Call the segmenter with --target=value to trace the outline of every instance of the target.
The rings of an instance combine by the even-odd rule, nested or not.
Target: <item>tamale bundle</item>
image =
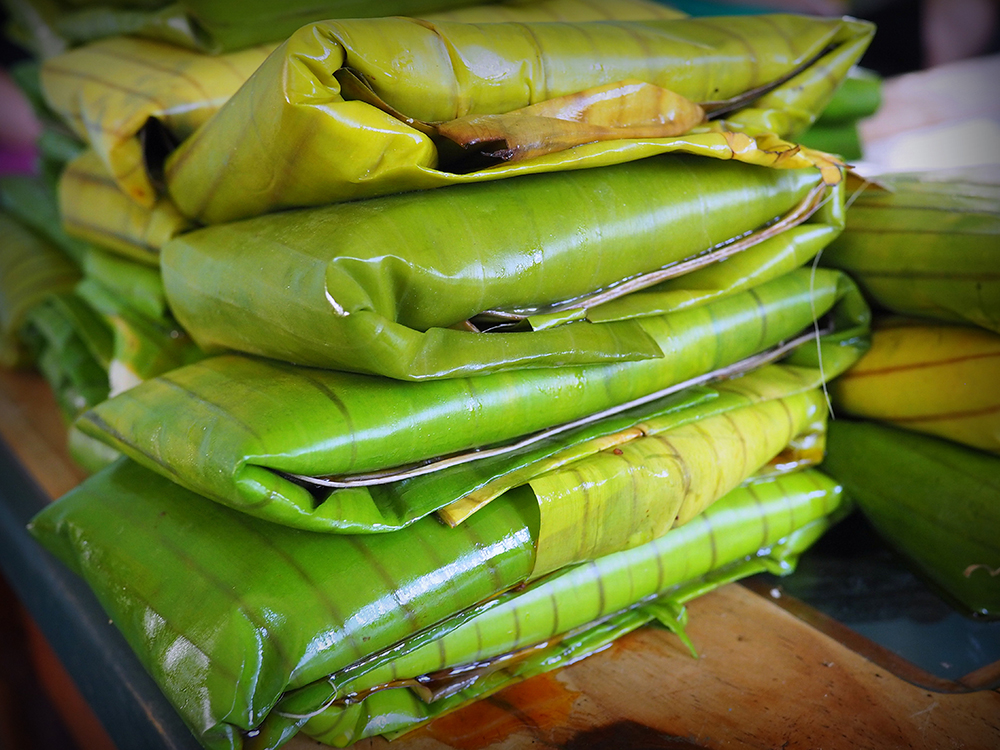
[[[109,395],[108,371],[112,345],[111,331],[99,315],[74,293],[49,295],[27,314],[22,335],[34,351],[36,365],[48,382],[67,421],[71,421],[84,411],[104,401]]]
[[[378,529],[413,518],[404,507],[400,520],[372,505],[364,488],[348,493],[343,503],[321,502],[302,483],[314,478],[380,471],[512,440],[643,399],[690,380],[748,370],[783,352],[803,334],[809,343],[799,348],[792,363],[818,366],[817,356],[824,355],[824,372],[830,377],[854,361],[864,346],[868,310],[850,280],[834,272],[797,270],[757,287],[693,309],[645,319],[644,325],[668,356],[636,362],[523,370],[415,383],[327,370],[312,370],[270,361],[231,356],[204,360],[133,388],[85,415],[78,424],[83,431],[106,440],[137,460],[208,497],[284,523],[322,529],[350,528],[358,523]],[[832,312],[833,331],[813,342],[815,320]],[[341,512],[357,520],[344,522]]]
[[[967,175],[938,177],[926,173],[883,175],[876,183],[858,187],[847,219],[845,232],[821,255],[823,264],[849,272],[875,306],[895,313],[977,325],[1000,334],[1000,185],[996,177],[973,173]]]
[[[869,352],[830,388],[837,414],[877,421],[873,422],[838,422],[832,427],[829,460],[823,466],[841,482],[879,533],[927,579],[966,612],[995,617],[1000,603],[995,576],[1000,558],[995,541],[1000,538],[996,480],[1000,470],[995,453],[1000,453],[1000,261],[997,238],[1000,227],[1000,191],[993,176],[973,174],[892,174],[856,188],[845,231],[823,252],[821,263],[850,272],[876,309],[922,318],[879,317],[875,323]]]
[[[1000,565],[1000,457],[941,439],[878,423],[837,420],[831,427],[824,469],[844,484],[845,491],[885,539],[914,563],[924,577],[960,604],[962,610],[981,616],[1000,617],[1000,590],[996,578]]]
[[[601,169],[549,174],[270,215],[184,234],[166,246],[162,259],[165,288],[177,318],[204,350],[235,349],[302,364],[415,380],[483,374],[502,370],[661,358],[677,348],[656,340],[650,330],[658,316],[696,308],[762,284],[806,263],[839,232],[843,221],[840,188],[826,188],[819,169],[772,169],[674,154]]]
[[[41,81],[47,104],[92,148],[116,183],[130,199],[147,208],[155,206],[157,193],[147,161],[155,162],[203,123],[237,90],[270,53],[274,46],[255,47],[217,58],[159,42],[128,37],[111,37],[45,61],[41,70]]]
[[[876,325],[872,333],[872,346],[865,356],[830,388],[838,411],[857,417],[872,419],[951,440],[1000,455],[1000,335],[982,329],[966,326],[926,323],[915,320],[888,320]]]
[[[112,385],[131,386],[84,413],[75,432],[126,454],[34,519],[35,536],[84,577],[199,741],[209,748],[276,748],[298,732],[341,746],[375,735],[394,736],[512,682],[580,659],[644,623],[659,622],[684,637],[684,602],[706,590],[764,568],[780,572],[846,509],[838,485],[811,468],[823,455],[827,406],[820,387],[854,363],[866,347],[869,310],[854,283],[840,271],[803,267],[843,229],[842,165],[787,141],[812,123],[872,34],[864,22],[772,16],[762,19],[592,24],[469,24],[392,19],[321,22],[297,32],[250,75],[263,46],[213,58],[148,40],[106,39],[49,61],[45,92],[91,146],[64,173],[59,194],[69,231],[114,253],[90,252],[78,293],[113,326],[112,362],[131,363]],[[236,54],[247,63],[198,89],[198,71],[224,68]],[[138,58],[133,70],[101,71],[113,56]],[[60,67],[98,74],[86,88]],[[217,355],[200,359],[180,330]],[[204,21],[222,0],[197,4]]]
[[[123,36],[125,29],[108,37],[44,61],[41,70],[41,87],[48,107],[59,116],[93,149],[111,179],[127,197],[147,209],[157,204],[163,159],[232,96],[277,45],[264,44],[216,56],[157,40]],[[505,20],[570,20],[671,18],[679,14],[650,2],[619,0],[598,5],[579,0],[549,0],[535,4],[504,8]],[[313,13],[294,25],[339,16],[338,11],[364,17],[372,10],[355,3],[339,3],[314,4],[304,10]],[[426,11],[438,5],[456,5],[452,2],[409,2],[414,10]],[[271,38],[279,40],[295,29],[290,27],[285,34]],[[403,0],[397,9],[402,13],[407,3]],[[381,4],[379,14],[391,12]],[[475,18],[490,14],[484,8]],[[83,172],[94,174],[90,164]]]
[[[84,264],[84,278],[76,287],[76,294],[102,316],[113,332],[113,348],[107,368],[111,395],[123,391],[138,383],[199,359],[204,355],[178,325],[168,309],[159,274],[154,269],[100,251],[95,248],[88,255]]]
[[[198,737],[208,748],[277,747],[308,719],[314,720],[309,732],[342,745],[371,734],[410,728],[437,713],[519,677],[582,656],[617,635],[654,618],[678,621],[679,604],[691,595],[677,584],[703,591],[736,575],[759,569],[766,554],[781,558],[818,535],[840,503],[838,487],[813,471],[751,485],[714,506],[710,517],[690,523],[659,540],[540,580],[533,588],[510,589],[530,576],[537,532],[534,501],[516,494],[491,504],[454,530],[428,518],[400,532],[359,537],[311,533],[276,526],[210,503],[128,461],[111,467],[42,513],[33,523],[33,532],[91,583],[110,615]],[[421,705],[420,691],[372,691],[388,672],[401,678],[499,656],[523,645],[549,642],[548,660],[517,661],[509,674],[494,672],[483,685],[467,684],[440,704]],[[593,632],[561,641],[551,636],[593,621]],[[513,616],[525,621],[524,642],[512,637],[505,624]],[[632,586],[614,585],[631,576]]]
[[[432,24],[405,19],[376,19],[319,23],[304,27],[277,49],[235,96],[166,160],[165,177],[172,198],[184,214],[202,223],[218,223],[286,208],[539,172],[601,166],[677,150],[800,167],[811,162],[802,150],[775,137],[793,135],[809,125],[870,40],[873,27],[862,22],[779,16],[578,24]],[[500,165],[470,171],[460,162],[498,156]],[[705,125],[706,111],[723,120]],[[448,167],[449,153],[458,161]]]

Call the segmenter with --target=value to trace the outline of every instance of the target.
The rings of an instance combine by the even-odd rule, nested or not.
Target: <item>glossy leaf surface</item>
[[[605,165],[678,150],[794,167],[811,163],[796,147],[770,136],[759,141],[711,131],[677,138],[602,142],[460,175],[440,168],[438,148],[423,126],[472,115],[500,114],[603,85],[634,79],[658,86],[696,103],[759,95],[758,87],[778,86],[754,107],[726,114],[726,126],[756,133],[788,134],[810,123],[870,38],[871,28],[862,22],[775,16],[771,17],[576,24],[439,24],[391,19],[316,24],[299,30],[259,69],[237,96],[171,156],[165,168],[169,191],[183,213],[204,223],[219,223],[288,207],[324,204],[348,199],[546,171]],[[385,107],[341,96],[345,68]],[[815,63],[822,71],[817,82],[797,80]],[[398,75],[403,65],[427,72],[420,76]]]
[[[40,23],[37,33],[52,39],[39,45],[63,53],[44,63],[44,89],[49,105],[93,147],[113,180],[126,196],[147,209],[155,205],[158,179],[164,156],[223,104],[247,79],[276,45],[302,24],[328,18],[403,15],[463,4],[463,0],[400,0],[372,4],[334,0],[306,3],[293,9],[283,3],[277,27],[271,3],[251,10],[242,3],[227,3],[228,27],[258,28],[257,41],[241,45],[253,48],[216,56],[197,51],[200,46],[216,52],[218,45],[198,19],[202,3],[165,5],[159,8],[61,8],[47,0],[13,0],[13,4]],[[504,7],[502,14],[506,20],[569,20],[671,18],[678,13],[654,3],[632,0],[598,3],[586,0],[548,0],[537,5]],[[93,42],[66,53],[60,35],[72,43]],[[480,22],[492,12],[478,8],[474,17]]]
[[[318,529],[336,528],[339,512],[277,472],[321,476],[377,470],[501,442],[621,404],[735,362],[803,332],[818,317],[833,311],[835,332],[797,349],[789,363],[815,367],[820,350],[830,375],[852,363],[864,345],[868,311],[847,278],[833,272],[799,270],[741,293],[693,309],[641,320],[643,325],[667,356],[658,359],[608,365],[527,370],[476,377],[413,383],[325,370],[317,370],[235,356],[215,357],[164,375],[116,397],[83,417],[79,424],[84,431],[103,438],[141,462],[214,499],[284,523]]]
[[[522,608],[538,608],[538,631],[525,631],[526,640],[553,628],[553,601],[567,622],[587,622],[600,613],[599,594],[607,576],[609,613],[643,598],[612,584],[616,578],[638,575],[639,593],[655,593],[775,543],[779,535],[823,516],[839,504],[835,486],[820,478],[768,483],[762,494],[737,490],[735,503],[720,507],[713,517],[634,551],[633,555],[571,570],[566,580],[546,579],[541,585],[555,584],[556,600],[543,588],[529,587],[523,604],[509,595],[494,604],[475,606],[524,578],[531,555],[531,503],[513,497],[492,506],[460,529],[447,529],[429,518],[402,533],[364,537],[333,537],[278,527],[212,504],[127,461],[99,474],[34,519],[32,532],[87,579],[138,655],[201,740],[209,747],[241,747],[242,732],[262,723],[281,694],[339,673],[362,682],[391,668],[380,654],[403,659],[407,669],[419,669],[435,655],[462,660],[468,657],[469,633],[456,630],[473,615],[497,611],[492,624],[485,626],[482,650],[504,651],[512,646],[504,623]],[[454,631],[446,652],[414,649]]]
[[[776,227],[777,237],[749,235],[807,202],[821,200],[822,178],[816,169],[774,170],[698,157],[659,157],[601,169],[551,174],[276,214],[188,233],[166,246],[162,261],[165,285],[176,317],[205,349],[229,348],[303,364],[417,380],[480,374],[507,369],[654,358],[662,352],[635,317],[670,312],[670,304],[648,305],[648,294],[614,325],[538,325],[543,331],[477,333],[453,328],[482,313],[520,317],[565,303],[580,314],[560,313],[562,320],[585,315],[595,292],[613,297],[651,284],[642,275],[671,269],[685,261],[711,263],[708,251],[723,252],[738,239],[750,246],[713,273],[720,298],[801,264],[840,231],[840,190],[831,189],[827,207],[805,225]],[[695,279],[685,301],[689,307],[714,298],[698,289],[711,282]],[[687,291],[684,275],[673,285]],[[754,254],[754,241],[768,245]]]
[[[41,78],[47,103],[95,152],[114,181],[130,199],[149,209],[155,205],[157,192],[147,168],[145,149],[140,134],[154,118],[165,132],[168,141],[179,142],[209,118],[242,84],[269,54],[274,46],[258,47],[219,57],[213,57],[159,42],[127,37],[111,37],[46,60],[42,67]],[[146,132],[146,139],[153,140],[159,134]]]
[[[102,2],[65,4],[55,0],[8,0],[7,5],[13,15],[18,38],[41,57],[47,57],[79,44],[110,36],[135,35],[210,53],[229,51],[266,42],[279,42],[305,23],[330,18],[406,15],[474,22],[523,21],[597,20],[607,18],[673,18],[685,15],[671,8],[646,0],[541,0],[480,5],[473,5],[475,0],[387,0],[375,4],[346,0],[296,0],[282,5],[280,11],[271,4],[193,0],[129,3]]]
[[[326,743],[342,746],[373,733],[399,732],[499,689],[508,683],[573,662],[646,622],[656,621],[683,632],[683,603],[722,584],[765,569],[777,573],[788,573],[798,556],[844,509],[838,486],[817,471],[787,475],[774,482],[757,482],[733,491],[688,524],[651,543],[552,575],[522,590],[501,597],[501,604],[480,614],[434,642],[354,677],[351,669],[284,699],[269,719],[255,748],[264,747],[274,724],[282,724],[280,712],[307,714],[326,704],[326,710],[306,723],[303,731]],[[378,691],[349,706],[343,698],[385,684],[404,682],[429,673],[479,662],[544,642],[588,623],[595,625],[566,640],[559,640],[496,672],[488,673],[459,692],[429,702],[419,697],[421,684],[413,682],[413,688]],[[461,684],[461,673],[452,679]],[[312,697],[312,706],[302,705]]]

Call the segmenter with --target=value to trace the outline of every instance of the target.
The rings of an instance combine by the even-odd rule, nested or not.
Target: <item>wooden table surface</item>
[[[1000,748],[1000,692],[986,690],[964,693],[940,692],[911,684],[858,653],[866,643],[859,636],[849,648],[770,599],[735,583],[690,603],[688,632],[700,656],[694,658],[675,636],[662,629],[648,626],[620,640],[607,650],[560,671],[532,678],[391,743],[393,750],[516,748],[798,748],[813,750],[820,748],[965,748],[987,750]],[[55,498],[79,482],[83,476],[65,453],[65,430],[48,389],[37,375],[0,370],[0,434],[48,494]],[[285,747],[301,750],[324,746],[299,737]],[[358,743],[357,748],[387,748],[390,744],[379,739]]]

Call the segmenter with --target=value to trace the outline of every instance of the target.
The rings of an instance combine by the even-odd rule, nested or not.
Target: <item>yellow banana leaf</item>
[[[874,304],[895,313],[977,325],[1000,334],[1000,188],[995,175],[948,175],[946,179],[930,173],[880,175],[876,184],[853,186],[845,231],[822,255],[823,264],[849,272]]]
[[[29,312],[51,294],[71,291],[80,277],[80,271],[70,259],[53,245],[21,224],[4,212],[0,212],[0,320],[0,364],[10,367],[26,364],[32,359],[20,336],[20,331]]]
[[[512,369],[645,359],[664,356],[639,319],[708,303],[767,281],[799,266],[840,231],[842,205],[840,188],[826,189],[818,170],[770,170],[734,162],[679,156],[646,159],[639,163],[373,199],[260,217],[188,233],[166,246],[162,261],[165,287],[178,319],[205,350],[233,349],[302,364],[414,380],[475,375]],[[608,323],[575,322],[602,301],[634,295],[662,279],[680,275],[673,294],[655,289]],[[686,272],[713,264],[719,267],[686,287]],[[556,315],[532,315],[558,308]]]
[[[112,36],[46,60],[42,69],[42,85],[47,102],[96,152],[122,191],[142,206],[152,208],[158,191],[158,175],[165,155],[215,112],[245,81],[292,28],[271,43],[217,56],[164,43],[172,41],[117,36],[133,31],[127,28],[114,32]],[[545,20],[643,19],[677,17],[677,12],[644,0],[620,0],[598,3],[593,0],[548,0],[537,4],[504,6],[500,12],[505,20],[518,21],[541,17]],[[378,14],[397,15],[404,10],[354,4],[344,7],[334,2],[314,4],[296,26],[325,18]],[[479,23],[489,19],[495,6],[485,6],[472,14]],[[420,11],[454,2],[409,3]],[[15,0],[30,5],[41,0]],[[164,27],[176,31],[176,27],[168,23]],[[176,5],[167,10],[176,15]],[[75,28],[83,30],[78,18]]]
[[[912,321],[877,327],[872,334],[871,349],[856,365],[831,386],[837,409],[852,415],[886,422],[908,429],[946,438],[994,453],[1000,453],[1000,335],[973,327],[933,324]]]
[[[814,390],[745,407],[659,433],[655,421],[634,427],[638,436],[532,479],[528,484],[539,505],[539,527],[532,578],[571,564],[637,546],[665,535],[671,528],[683,525],[767,464],[801,433],[816,434],[825,427],[826,405],[818,391]],[[724,387],[741,390],[739,382]]]
[[[303,28],[282,45],[227,104],[167,159],[166,180],[171,195],[183,214],[204,223],[218,223],[286,208],[547,171],[601,166],[677,150],[793,168],[824,161],[822,155],[803,150],[771,134],[793,133],[810,124],[871,37],[871,25],[853,20],[821,20],[790,16],[745,17],[580,24],[433,24],[400,18],[320,23]],[[639,139],[598,141],[587,129],[578,147],[460,174],[441,160],[479,158],[493,146],[471,153],[439,135],[439,124],[465,117],[503,115],[517,127],[524,114],[508,114],[550,100],[635,80],[671,92],[653,97],[675,105],[679,98],[726,119],[681,136],[666,112],[653,115],[643,106],[635,123],[628,112],[611,129],[623,138],[633,127]],[[502,156],[518,150],[505,143],[494,149]],[[652,124],[663,128],[660,138],[647,137]],[[421,75],[399,75],[402,66]],[[579,103],[570,99],[566,105],[572,113]]]
[[[240,87],[273,49],[273,45],[256,47],[216,57],[149,40],[113,36],[44,61],[40,75],[47,105],[64,119],[78,135],[92,147],[120,189],[141,206],[152,209],[156,202],[155,174],[150,173],[146,161],[154,164],[205,121]]]
[[[149,207],[142,206],[124,193],[95,151],[87,150],[67,165],[59,180],[59,210],[63,226],[67,234],[150,266],[159,266],[159,251],[170,239],[191,227],[191,223],[183,217],[168,198],[160,197]]]

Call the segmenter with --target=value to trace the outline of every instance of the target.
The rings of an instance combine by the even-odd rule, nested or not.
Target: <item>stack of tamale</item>
[[[959,608],[980,617],[1000,617],[1000,422],[1000,177],[996,170],[979,169],[963,172],[884,175],[858,192],[843,235],[824,252],[823,263],[852,273],[878,312],[870,351],[831,389],[838,414],[854,418],[831,425],[829,471],[841,481],[875,528],[913,563],[919,572]]]
[[[820,387],[855,362],[867,345],[868,307],[847,275],[810,263],[844,227],[843,173],[837,160],[792,142],[817,116],[872,35],[857,21],[770,16],[751,18],[495,24],[398,18],[326,21],[306,25],[272,51],[251,47],[216,57],[135,37],[102,39],[46,61],[41,76],[47,102],[90,147],[62,173],[59,202],[66,231],[108,250],[87,262],[88,280],[117,264],[138,264],[146,273],[104,295],[77,291],[111,320],[116,300],[137,298],[177,323],[207,356],[183,367],[131,370],[141,382],[83,413],[76,428],[125,455],[35,518],[35,536],[86,579],[166,695],[206,748],[277,747],[299,731],[338,746],[377,734],[394,736],[514,681],[576,660],[653,620],[683,634],[687,599],[762,568],[782,571],[846,509],[838,485],[812,468],[823,456],[827,407]],[[208,29],[214,2],[175,5]],[[166,349],[142,342],[143,361]]]

